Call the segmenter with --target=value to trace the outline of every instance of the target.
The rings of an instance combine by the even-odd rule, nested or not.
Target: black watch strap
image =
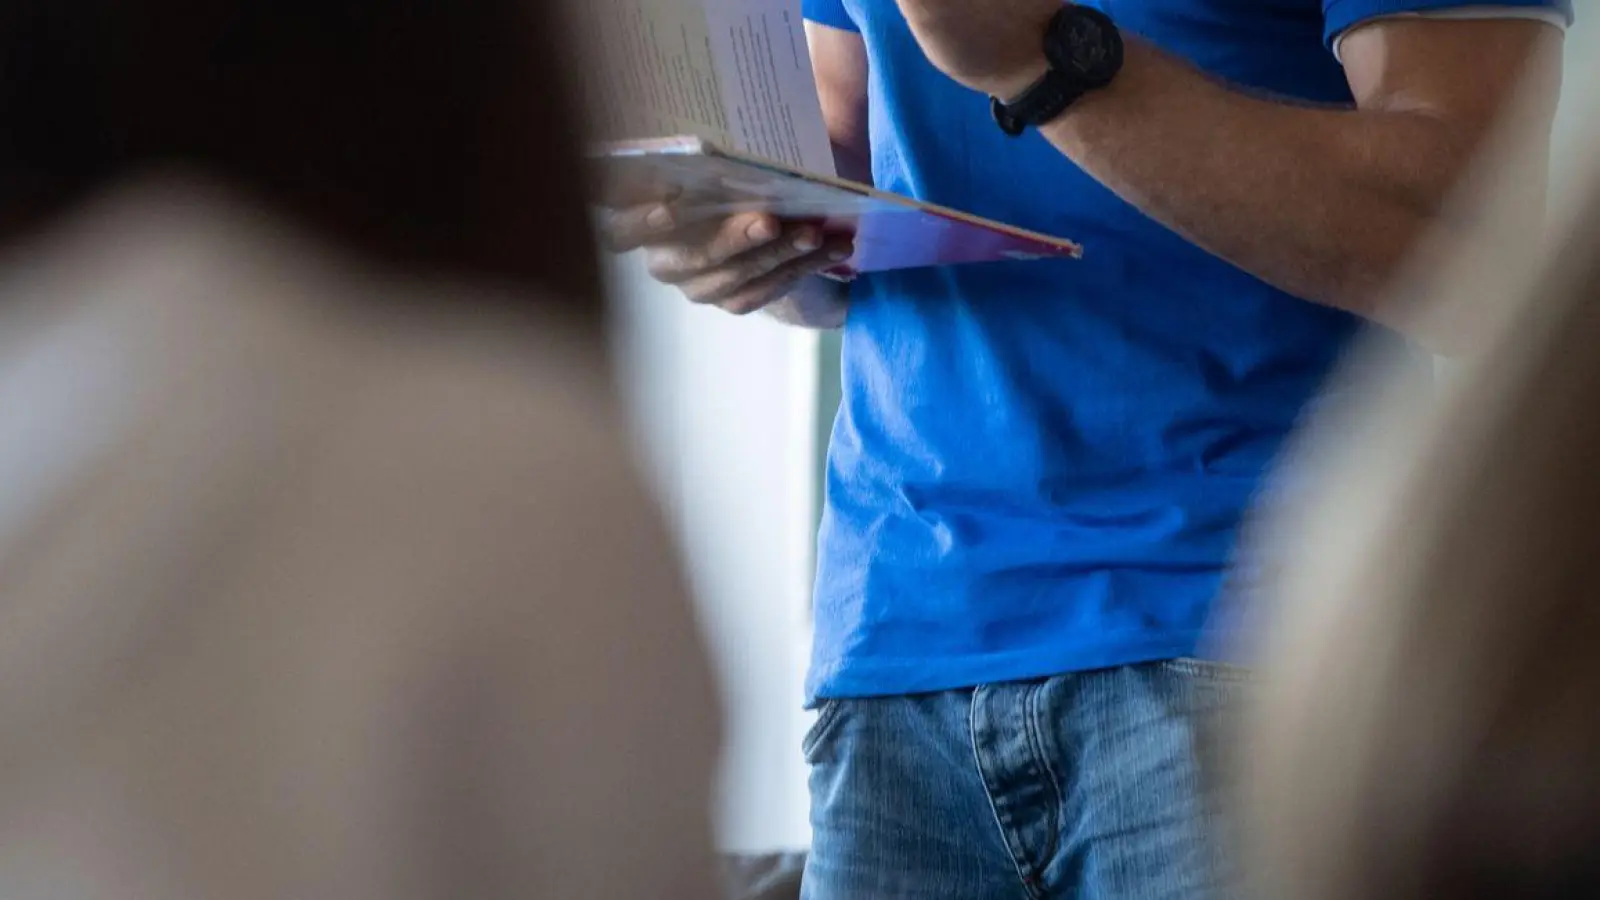
[[[1055,68],[1051,68],[1019,97],[1008,103],[997,97],[991,97],[991,113],[1001,130],[1011,136],[1021,136],[1029,126],[1037,126],[1055,120],[1087,90]]]

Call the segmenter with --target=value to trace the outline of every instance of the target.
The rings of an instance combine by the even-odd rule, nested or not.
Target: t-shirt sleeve
[[[1324,16],[1324,38],[1331,50],[1336,38],[1354,26],[1373,19],[1409,13],[1428,12],[1489,5],[1504,8],[1519,8],[1557,13],[1571,23],[1574,13],[1573,0],[1323,0]]]
[[[815,23],[851,32],[859,32],[859,28],[845,8],[842,0],[802,0],[802,10],[804,18]]]

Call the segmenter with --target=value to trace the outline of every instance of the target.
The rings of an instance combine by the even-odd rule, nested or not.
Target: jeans
[[[804,900],[960,900],[1078,898],[1085,900],[1207,900],[1234,896],[1234,878],[1223,851],[1229,840],[1211,764],[1202,779],[1201,754],[1225,737],[1249,683],[1242,670],[1213,663],[1176,660],[928,695],[825,701],[804,747],[811,770],[814,843],[804,876]]]

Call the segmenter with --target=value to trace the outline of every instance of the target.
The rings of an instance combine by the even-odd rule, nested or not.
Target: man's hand
[[[648,269],[657,280],[680,288],[691,301],[740,315],[759,311],[786,297],[810,277],[846,259],[852,254],[848,238],[826,237],[816,225],[807,223],[784,223],[771,216],[758,213],[743,213],[720,219],[687,222],[670,204],[655,204],[612,212],[604,230],[607,245],[615,252],[645,249]]]
[[[843,327],[848,314],[849,296],[844,285],[815,275],[850,257],[854,248],[848,236],[827,236],[813,223],[783,222],[770,215],[746,213],[724,218],[695,218],[671,202],[648,202],[635,194],[613,198],[602,227],[602,237],[613,253],[643,249],[648,269],[659,281],[679,287],[690,300],[741,315],[761,310],[775,319],[799,327],[827,329]],[[819,98],[840,175],[867,183],[872,179],[867,121],[868,56],[861,35],[807,23],[806,32]]]
[[[1048,22],[1061,8],[1063,0],[898,0],[899,6],[928,59],[945,74],[973,90],[1009,99],[1018,95],[1042,75],[1047,66],[1042,49]]]

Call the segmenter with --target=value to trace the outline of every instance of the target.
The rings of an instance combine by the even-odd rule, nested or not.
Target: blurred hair
[[[0,0],[0,239],[26,231],[114,182],[150,170],[176,170],[222,181],[384,266],[546,288],[540,295],[591,324],[601,318],[600,284],[575,147],[579,130],[571,107],[553,3],[515,0]]]
[[[1444,384],[1440,396],[1424,399],[1408,388],[1359,377],[1348,388],[1363,409],[1333,416],[1314,431],[1298,464],[1314,462],[1319,486],[1277,520],[1270,538],[1284,563],[1270,586],[1285,609],[1273,635],[1268,698],[1250,745],[1251,866],[1264,896],[1280,900],[1453,900],[1600,897],[1600,549],[1600,179],[1596,179],[1546,265],[1514,294],[1500,298],[1511,310],[1490,350]],[[1474,261],[1463,255],[1434,290],[1493,292],[1494,279],[1472,281]]]

